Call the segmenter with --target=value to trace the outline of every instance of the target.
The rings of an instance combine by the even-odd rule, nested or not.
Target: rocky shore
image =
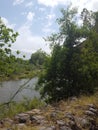
[[[70,102],[67,102],[61,101],[52,105],[47,105],[42,108],[38,109],[33,109],[24,113],[21,113],[16,115],[11,119],[7,118],[0,120],[0,130],[98,130],[98,107],[94,104],[86,104],[83,106],[82,106],[77,103],[76,104],[77,100],[73,98]]]

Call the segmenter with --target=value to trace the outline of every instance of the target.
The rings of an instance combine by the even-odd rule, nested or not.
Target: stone
[[[41,114],[41,111],[38,109],[33,109],[30,111],[26,112],[26,114],[33,115],[37,115]]]
[[[94,108],[89,108],[89,112],[90,111],[96,114],[98,113],[98,110]]]
[[[3,128],[4,124],[4,121],[0,120],[0,128]]]
[[[30,117],[31,123],[34,123],[41,124],[45,121],[45,117],[40,115],[34,115],[36,116],[32,116]]]
[[[48,127],[43,127],[38,130],[56,130],[56,127],[54,126],[50,126]]]
[[[87,128],[90,124],[88,120],[84,118],[81,118],[80,123],[81,127],[83,128]]]
[[[27,128],[25,124],[24,123],[21,123],[17,124],[17,129],[22,130],[26,129]]]
[[[25,113],[20,113],[22,114],[19,114],[14,117],[14,121],[17,123],[26,123],[29,119],[30,121],[30,116],[29,115]]]
[[[65,116],[67,118],[70,120],[74,121],[75,120],[73,114],[71,113],[66,113]]]
[[[66,123],[62,120],[57,120],[57,124],[60,126],[64,126],[65,124]]]
[[[57,117],[57,113],[56,112],[52,112],[50,115],[50,118],[56,118]]]
[[[77,126],[76,122],[72,121],[71,122],[70,120],[69,125],[72,130],[82,130]]]
[[[89,110],[85,111],[85,114],[89,116],[95,116],[97,115],[93,112]]]
[[[92,108],[96,109],[96,106],[93,104],[88,104],[89,109],[90,108]]]
[[[67,126],[63,126],[58,129],[60,130],[73,130],[69,127]]]

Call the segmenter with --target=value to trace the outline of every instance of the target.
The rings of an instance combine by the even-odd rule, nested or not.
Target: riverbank
[[[0,82],[14,80],[16,80],[29,78],[29,79],[34,77],[38,77],[41,71],[40,69],[37,69],[29,71],[24,71],[20,73],[16,74],[12,74],[8,76],[3,75],[5,76],[1,75],[3,76],[0,76]]]
[[[98,130],[98,93],[97,91],[94,95],[90,96],[81,96],[80,98],[72,97],[65,101],[63,100],[59,102],[45,105],[36,109],[32,109],[28,111],[17,114],[11,118],[6,118],[1,120],[1,126],[0,130],[5,130],[9,129],[14,130]]]

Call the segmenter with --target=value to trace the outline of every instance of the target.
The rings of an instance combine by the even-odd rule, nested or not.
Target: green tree
[[[12,57],[11,48],[11,43],[14,43],[16,40],[16,38],[18,35],[17,31],[16,33],[11,29],[6,27],[6,26],[2,21],[0,17],[0,76],[2,77],[4,75],[10,75],[8,74],[12,72],[11,71],[10,65]]]
[[[37,66],[38,65],[43,65],[45,61],[46,57],[46,53],[44,52],[40,49],[39,50],[32,54],[30,59],[30,63],[31,63]]]
[[[75,8],[73,9],[67,8],[67,10],[62,9],[61,11],[62,13],[62,17],[58,19],[58,24],[59,22],[60,29],[58,34],[53,34],[47,39],[51,42],[52,50],[52,54],[48,64],[47,63],[46,69],[39,79],[38,86],[40,89],[43,98],[44,97],[49,99],[47,100],[59,100],[63,98],[66,98],[70,96],[77,96],[82,93],[92,93],[97,86],[98,86],[98,81],[97,83],[98,77],[98,46],[97,33],[95,29],[94,31],[96,20],[95,13],[91,12],[87,11],[89,10],[84,9],[81,14],[81,19],[84,23],[80,26],[78,26],[77,22],[75,19],[77,16],[77,12]],[[82,41],[83,38],[85,38],[85,41]]]

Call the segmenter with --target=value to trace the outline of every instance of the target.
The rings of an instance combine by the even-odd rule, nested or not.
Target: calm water
[[[11,81],[0,82],[0,103],[6,102],[10,100],[13,95],[19,90],[20,86],[21,86],[27,82],[29,80],[27,79],[21,79],[23,80]],[[26,88],[22,89],[21,90],[21,91],[15,96],[13,100],[16,101],[21,101],[25,98],[24,97],[30,98],[30,99],[35,97],[39,97],[39,92],[35,91],[35,89],[34,89],[38,79],[36,78],[31,79],[24,87]]]

